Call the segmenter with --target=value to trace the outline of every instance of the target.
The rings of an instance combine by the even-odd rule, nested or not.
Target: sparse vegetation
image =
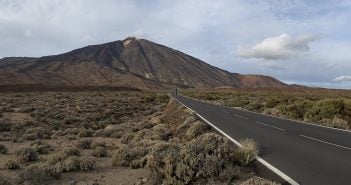
[[[202,100],[230,107],[238,107],[253,111],[271,115],[303,121],[316,123],[322,125],[336,128],[347,129],[351,129],[351,92],[346,90],[309,89],[297,88],[291,88],[287,89],[282,88],[278,89],[258,89],[254,90],[250,89],[230,89],[204,90],[199,91],[195,90],[188,90],[182,91],[185,95]]]
[[[3,148],[8,149],[5,155],[0,155],[0,160],[4,161],[0,173],[5,172],[15,176],[5,180],[17,184],[55,184],[59,183],[70,184],[73,178],[79,177],[87,171],[92,171],[89,175],[79,179],[89,179],[84,184],[91,184],[101,181],[99,170],[104,169],[105,179],[117,176],[121,179],[125,179],[125,174],[132,175],[140,172],[140,176],[130,179],[130,184],[138,183],[147,184],[200,184],[204,182],[223,183],[237,183],[245,180],[254,174],[254,152],[248,165],[241,164],[238,156],[234,155],[239,149],[223,137],[214,133],[210,127],[196,118],[189,110],[170,100],[166,93],[144,92],[77,92],[73,93],[59,92],[46,92],[44,93],[6,93],[0,96],[0,150]],[[99,167],[95,174],[95,166]],[[121,181],[112,184],[125,183]],[[336,118],[334,122],[341,122]],[[6,146],[10,143],[12,148]],[[120,174],[118,170],[125,171]],[[15,173],[10,173],[15,169]]]

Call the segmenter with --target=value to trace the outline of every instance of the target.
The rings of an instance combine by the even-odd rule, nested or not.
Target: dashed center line
[[[237,115],[239,114],[234,114],[234,116],[239,117],[245,119],[247,119],[248,121],[249,118],[243,116]]]
[[[265,126],[266,126],[277,129],[283,131],[287,131],[285,129],[274,126],[264,123],[257,121],[256,122]]]
[[[311,137],[303,135],[299,135],[302,137],[310,139],[316,141],[327,144],[341,148],[349,150],[351,150],[351,148],[349,147],[344,146],[340,145],[325,141]]]

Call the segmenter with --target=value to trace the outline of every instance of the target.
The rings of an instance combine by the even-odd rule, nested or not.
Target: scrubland
[[[315,88],[278,88],[276,89],[225,89],[197,90],[193,89],[189,90],[183,90],[183,94],[190,97],[230,107],[241,108],[251,111],[262,113],[274,116],[287,118],[302,121],[318,124],[325,126],[343,129],[351,129],[351,91],[343,90],[313,89]]]
[[[15,184],[37,185],[46,184],[79,184],[83,185],[116,184],[240,184],[248,185],[255,184],[276,184],[256,176],[255,171],[256,164],[255,157],[258,151],[256,143],[249,139],[242,141],[246,148],[239,148],[235,146],[227,139],[213,131],[210,127],[197,118],[194,114],[171,99],[165,93],[149,92],[49,92],[31,93],[0,93],[0,185]]]

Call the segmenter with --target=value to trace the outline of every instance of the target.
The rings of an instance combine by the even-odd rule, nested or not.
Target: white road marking
[[[245,119],[247,119],[248,121],[249,118],[243,116],[237,115],[239,114],[234,114],[234,116],[239,117]]]
[[[269,163],[260,157],[258,156],[256,156],[257,161],[264,165],[265,166],[283,179],[287,182],[292,185],[298,185],[300,184],[280,170]],[[223,131],[217,127],[209,121],[203,117],[195,111],[181,102],[181,101],[174,97],[178,102],[193,112],[204,121],[208,124],[210,125],[216,130],[222,134],[230,140],[235,144],[240,147],[244,147],[241,144]],[[170,95],[171,96],[173,97],[174,96]]]
[[[310,139],[316,141],[327,144],[338,147],[349,150],[351,150],[351,148],[349,147],[344,146],[340,145],[325,141],[311,137],[310,137],[303,135],[299,135],[302,137]]]
[[[256,122],[265,126],[266,126],[277,129],[283,131],[287,131],[285,129],[274,126],[264,123],[257,121]]]

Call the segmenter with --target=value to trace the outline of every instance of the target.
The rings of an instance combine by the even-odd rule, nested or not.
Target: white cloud
[[[342,75],[337,77],[333,80],[335,81],[340,82],[351,82],[351,75]]]
[[[275,37],[269,37],[251,47],[244,47],[240,46],[236,52],[239,57],[248,58],[260,58],[268,60],[286,59],[298,56],[307,52],[310,50],[309,43],[317,39],[317,37],[312,35],[303,35],[295,37],[291,36],[285,33]]]

